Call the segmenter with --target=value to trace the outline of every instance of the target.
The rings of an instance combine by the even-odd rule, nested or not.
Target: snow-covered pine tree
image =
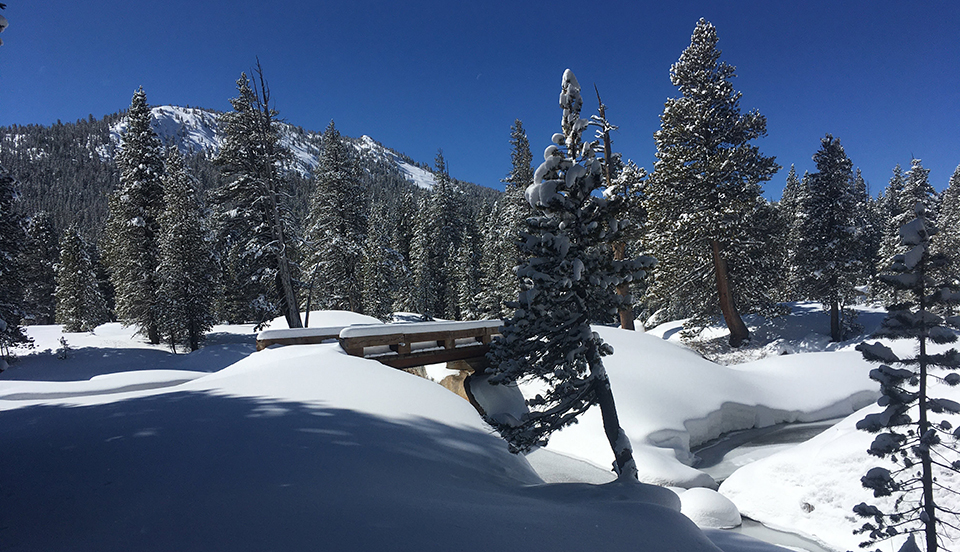
[[[413,287],[417,298],[414,303],[418,312],[429,318],[457,319],[459,315],[459,295],[456,287],[455,260],[462,241],[464,222],[462,195],[450,178],[442,152],[438,151],[435,163],[434,175],[436,182],[430,195],[421,203],[411,249],[411,259],[413,270]]]
[[[529,142],[521,121],[517,118],[511,128],[510,143],[512,147],[511,156],[512,169],[502,181],[506,184],[504,194],[497,199],[485,228],[483,260],[484,264],[481,286],[480,307],[483,315],[493,318],[502,318],[511,314],[505,303],[514,299],[519,291],[519,282],[513,270],[520,264],[519,235],[526,218],[534,213],[522,194],[533,181],[532,155],[529,146]]]
[[[304,266],[310,296],[317,298],[309,301],[321,308],[363,312],[361,263],[363,258],[363,248],[367,233],[366,201],[357,163],[350,155],[332,120],[323,134],[322,149],[315,173],[315,186],[306,223],[305,241],[307,250]]]
[[[880,253],[883,226],[877,203],[871,195],[867,184],[859,168],[855,170],[854,181],[854,187],[856,191],[857,206],[855,210],[855,224],[856,240],[859,244],[858,249],[859,257],[864,270],[863,281],[870,284],[871,295],[876,285],[879,271]]]
[[[163,193],[161,181],[163,170],[162,146],[158,137],[151,127],[151,115],[144,90],[141,86],[133,96],[127,119],[127,127],[121,138],[117,162],[120,173],[119,186],[110,196],[105,238],[105,253],[116,295],[116,314],[124,324],[137,326],[153,345],[160,342],[157,307],[159,283],[156,271],[159,264],[159,215],[163,205]]]
[[[884,267],[889,266],[894,255],[898,253],[900,248],[899,229],[906,218],[905,212],[900,197],[903,193],[905,181],[901,167],[898,163],[893,169],[893,173],[884,192],[881,204],[881,219],[884,223],[883,237],[880,252],[880,264]],[[900,224],[895,223],[899,220]]]
[[[880,385],[882,395],[878,402],[884,411],[867,415],[856,427],[877,435],[867,452],[881,458],[889,457],[898,467],[892,471],[884,467],[871,468],[861,480],[864,487],[873,491],[875,497],[898,495],[893,511],[883,511],[878,506],[861,503],[854,507],[854,512],[870,520],[855,532],[868,536],[862,547],[898,535],[920,533],[924,534],[927,552],[936,552],[938,545],[937,531],[946,526],[960,531],[960,513],[949,510],[938,503],[943,494],[957,492],[943,484],[945,472],[960,473],[960,452],[955,445],[960,433],[944,415],[960,413],[960,403],[932,396],[934,381],[955,387],[960,381],[960,355],[954,347],[943,353],[928,353],[928,343],[949,344],[957,341],[957,333],[946,326],[960,329],[960,317],[942,318],[933,312],[939,305],[960,303],[960,293],[938,279],[948,262],[945,256],[931,253],[931,238],[938,233],[921,202],[916,202],[913,218],[900,229],[901,244],[906,252],[895,256],[889,270],[879,279],[909,296],[908,301],[889,306],[887,317],[874,337],[917,340],[917,356],[902,358],[880,342],[862,344],[857,347],[867,361],[884,363],[869,374]]]
[[[474,220],[468,219],[469,223],[463,227],[463,238],[454,260],[456,264],[456,288],[458,299],[459,320],[476,320],[482,317],[480,302],[482,271],[482,251],[481,236],[479,232],[480,223]],[[487,216],[483,213],[477,213],[481,220],[486,220]]]
[[[715,26],[701,18],[696,26],[690,44],[670,71],[671,81],[680,91],[681,97],[668,99],[661,117],[661,128],[655,134],[657,149],[655,171],[648,181],[646,196],[651,230],[651,249],[662,267],[649,291],[658,304],[673,310],[674,315],[692,316],[692,325],[703,324],[720,313],[730,331],[730,344],[738,348],[750,335],[741,317],[740,309],[754,311],[771,306],[765,290],[751,282],[752,275],[747,267],[731,266],[731,259],[739,248],[755,246],[756,233],[745,227],[753,211],[761,206],[759,183],[769,179],[779,168],[773,157],[764,157],[752,141],[766,134],[766,119],[755,110],[742,115],[739,105],[741,94],[733,89],[734,67],[720,60]]]
[[[224,302],[230,315],[262,323],[279,314],[283,314],[290,328],[302,327],[297,296],[297,247],[299,240],[291,212],[289,185],[280,170],[292,154],[281,144],[277,117],[261,67],[258,63],[253,84],[244,72],[237,82],[238,96],[230,100],[233,110],[222,114],[219,123],[221,146],[214,163],[220,167],[224,183],[214,193],[215,217],[224,278]]]
[[[580,118],[582,102],[579,83],[570,69],[563,75],[560,99],[563,133],[555,134],[533,181],[524,196],[539,215],[527,219],[527,228],[522,234],[525,260],[516,272],[523,282],[513,317],[505,321],[501,338],[496,339],[489,354],[491,381],[496,385],[536,378],[547,389],[527,402],[531,412],[518,421],[488,420],[508,442],[512,451],[523,451],[546,442],[552,432],[574,422],[577,416],[596,403],[600,406],[606,435],[616,458],[615,469],[622,478],[637,478],[630,443],[619,424],[611,388],[601,357],[613,352],[590,327],[588,300],[598,288],[612,295],[614,286],[631,276],[643,277],[643,267],[653,264],[653,259],[643,257],[636,261],[613,262],[609,243],[619,238],[619,221],[614,218],[617,198],[594,194],[602,188],[601,164],[594,153],[594,144],[583,144],[581,136],[589,121]]]
[[[860,250],[862,246],[857,239],[858,211],[867,207],[859,203],[852,172],[853,166],[839,140],[828,134],[821,141],[821,147],[814,156],[818,172],[811,174],[805,192],[801,195],[794,234],[798,240],[795,244],[793,263],[802,275],[797,283],[802,297],[821,302],[830,315],[830,329],[831,341],[841,341],[844,337],[844,308],[857,294],[855,286],[861,282],[866,272]]]
[[[393,311],[393,307],[398,290],[398,275],[406,271],[403,257],[395,250],[390,247],[388,223],[385,206],[381,203],[373,202],[367,221],[366,238],[363,249],[363,256],[360,268],[362,286],[363,313],[387,321]]]
[[[24,286],[24,308],[28,316],[32,317],[34,323],[48,325],[54,323],[56,303],[55,297],[56,281],[55,265],[58,259],[58,241],[49,214],[41,211],[30,217],[26,225],[26,241],[19,260],[22,271]]]
[[[76,226],[70,226],[62,235],[59,242],[60,246],[59,260],[56,269],[56,322],[63,325],[63,332],[78,332],[91,330],[108,319],[104,299],[100,291],[93,263],[90,254],[91,247],[82,236]]]
[[[164,210],[160,216],[161,229],[160,246],[161,257],[158,272],[160,279],[159,304],[159,326],[162,334],[174,348],[178,345],[186,345],[192,351],[199,349],[203,337],[216,321],[213,315],[213,300],[216,288],[213,255],[204,230],[202,208],[197,199],[194,180],[185,168],[182,156],[175,146],[168,148],[166,160],[166,172],[163,180],[164,194]]]
[[[19,264],[21,251],[24,246],[25,236],[22,224],[22,217],[15,212],[15,204],[19,197],[16,179],[0,165],[0,365],[4,364],[11,345],[30,342],[29,338],[24,334],[21,322],[24,315],[24,284]]]
[[[949,271],[950,277],[955,284],[960,285],[960,167],[959,165],[949,180],[948,188],[941,194],[941,198],[938,216],[938,226],[940,233],[934,247],[935,252],[953,255]]]

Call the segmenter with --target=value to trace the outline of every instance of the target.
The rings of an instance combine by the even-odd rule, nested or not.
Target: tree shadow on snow
[[[605,511],[585,527],[578,522],[584,510],[540,500],[523,489],[539,481],[526,464],[510,455],[496,436],[422,419],[398,421],[349,410],[287,402],[199,393],[180,392],[86,407],[36,406],[0,413],[0,450],[4,450],[0,482],[0,539],[4,550],[373,550],[491,550],[516,546],[516,536],[533,531],[536,543],[526,549],[563,549],[567,544],[563,526],[597,542],[618,542],[624,526],[636,526],[639,511],[656,525],[675,524],[676,513],[649,504]],[[697,549],[703,543],[690,537],[676,537]]]

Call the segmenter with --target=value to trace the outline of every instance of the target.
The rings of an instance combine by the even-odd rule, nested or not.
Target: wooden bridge
[[[322,343],[337,340],[344,351],[351,355],[375,360],[389,366],[402,369],[425,365],[463,361],[475,370],[485,366],[485,357],[493,337],[498,334],[503,321],[497,320],[478,321],[455,321],[389,324],[355,325],[351,326],[273,330],[262,330],[257,337],[257,351],[272,345],[288,345]]]

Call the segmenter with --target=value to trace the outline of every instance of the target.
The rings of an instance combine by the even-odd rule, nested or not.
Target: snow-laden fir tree
[[[390,226],[385,207],[382,203],[374,202],[371,207],[367,222],[367,228],[360,271],[363,286],[362,287],[363,313],[384,320],[389,320],[399,290],[398,285],[406,269],[402,255],[390,246]]]
[[[357,162],[350,154],[332,120],[323,134],[321,154],[315,172],[316,181],[309,214],[306,221],[304,269],[312,304],[320,308],[363,312],[361,265],[367,225],[365,210],[365,197]]]
[[[205,334],[216,321],[213,314],[213,301],[216,289],[213,255],[205,232],[202,208],[196,196],[195,181],[185,168],[182,156],[175,147],[169,147],[166,159],[166,172],[163,180],[164,194],[164,209],[160,217],[161,228],[160,245],[161,258],[158,273],[161,282],[159,296],[159,324],[161,333],[174,349],[178,345],[185,345],[191,351],[198,350]]]
[[[56,280],[55,266],[58,258],[58,239],[49,216],[46,212],[41,211],[30,217],[25,227],[26,239],[19,261],[21,267],[24,286],[24,309],[28,316],[37,324],[49,325],[54,323],[56,302],[55,298]]]
[[[428,318],[458,319],[459,315],[459,296],[456,284],[456,255],[462,243],[465,214],[460,190],[455,186],[447,170],[441,150],[436,157],[434,174],[435,184],[430,195],[421,202],[410,253],[413,272],[413,285],[416,296],[414,303],[416,311]]]
[[[112,284],[115,290],[116,314],[125,325],[137,325],[140,332],[154,344],[161,342],[158,324],[158,299],[159,283],[157,272],[159,261],[159,215],[163,207],[162,177],[164,168],[161,142],[151,126],[151,112],[142,86],[134,94],[126,121],[127,126],[121,137],[117,163],[120,175],[118,188],[110,195],[104,247]]]
[[[480,221],[488,219],[486,213],[480,212],[476,215],[482,218],[470,222],[464,226],[463,238],[454,259],[457,269],[455,273],[456,277],[456,288],[458,299],[459,320],[476,320],[483,317],[480,301],[482,273],[482,257],[481,236],[479,228]]]
[[[620,229],[622,240],[614,244],[615,259],[622,260],[647,253],[647,216],[645,196],[647,174],[645,169],[628,160],[608,185],[609,193],[620,198],[618,202],[619,208],[617,215],[621,222]],[[636,280],[626,280],[617,287],[619,302],[619,319],[621,328],[644,331],[643,325],[635,323],[636,314],[649,315],[644,298],[649,282],[648,277]]]
[[[277,117],[263,73],[258,63],[253,84],[244,72],[237,82],[238,96],[230,100],[233,110],[222,114],[219,123],[221,143],[215,162],[220,168],[224,184],[214,191],[215,217],[223,279],[225,314],[231,321],[251,320],[262,323],[282,313],[291,329],[302,327],[299,311],[297,280],[298,237],[296,231],[297,226],[291,214],[289,185],[281,170],[291,155],[281,142]]]
[[[796,284],[799,297],[820,302],[829,313],[831,341],[841,341],[845,334],[845,320],[849,326],[849,315],[844,308],[857,296],[856,285],[863,283],[868,272],[863,261],[857,228],[866,205],[862,204],[853,177],[853,166],[839,140],[828,134],[821,141],[821,146],[813,158],[818,169],[804,181],[804,189],[799,198],[792,235],[798,240],[793,244],[792,265],[800,276]]]
[[[496,200],[485,227],[483,245],[483,275],[481,284],[480,307],[484,316],[492,318],[502,318],[511,314],[505,303],[514,299],[519,291],[518,282],[514,270],[521,262],[519,242],[519,235],[526,218],[534,213],[522,194],[533,181],[532,155],[529,146],[529,142],[521,121],[517,118],[511,128],[511,171],[503,181],[506,185],[504,193]]]
[[[660,263],[660,269],[649,292],[658,304],[672,316],[691,317],[691,325],[701,325],[720,313],[730,331],[730,345],[738,347],[750,336],[739,311],[757,311],[772,305],[768,290],[752,281],[755,273],[750,266],[736,266],[730,262],[740,249],[751,248],[759,255],[763,250],[762,243],[757,244],[758,233],[747,227],[753,212],[762,207],[760,182],[768,180],[779,168],[772,157],[764,157],[752,141],[766,134],[766,120],[757,110],[742,114],[739,105],[741,94],[733,89],[734,67],[720,60],[715,26],[702,19],[696,25],[690,44],[670,71],[671,81],[680,91],[681,97],[668,99],[661,117],[661,128],[655,133],[657,160],[646,190],[652,250]]]
[[[941,195],[937,226],[941,229],[934,247],[935,251],[953,256],[949,270],[949,276],[954,283],[960,284],[960,167],[959,165],[949,180],[948,187]]]
[[[90,252],[92,247],[83,237],[76,226],[72,225],[65,230],[59,241],[59,260],[56,266],[56,323],[63,325],[63,332],[74,332],[89,331],[108,320],[105,301],[100,291]]]
[[[645,256],[635,261],[613,261],[609,245],[619,237],[619,221],[613,216],[619,197],[596,194],[602,188],[601,164],[594,152],[595,144],[583,143],[581,136],[590,121],[580,118],[582,103],[579,84],[570,69],[563,75],[560,99],[563,132],[555,134],[525,196],[538,215],[527,219],[527,228],[522,234],[525,261],[516,272],[522,282],[514,316],[505,321],[501,338],[496,339],[489,354],[491,383],[505,384],[522,380],[538,380],[545,390],[527,402],[531,411],[520,420],[488,419],[507,441],[512,451],[523,451],[545,443],[552,432],[574,422],[578,415],[597,403],[601,408],[604,430],[616,458],[615,469],[622,478],[637,478],[631,446],[618,421],[610,383],[601,358],[613,351],[590,327],[589,302],[598,288],[612,295],[614,287],[625,279],[645,276],[642,268],[651,266],[654,260]]]
[[[957,332],[947,327],[960,328],[960,317],[943,318],[934,312],[940,305],[960,303],[960,292],[940,280],[948,261],[945,256],[931,253],[931,237],[938,233],[922,202],[916,202],[913,219],[901,226],[900,239],[905,252],[895,256],[888,272],[879,276],[882,281],[903,292],[909,299],[905,302],[888,306],[888,315],[874,337],[915,340],[918,346],[916,356],[902,357],[880,342],[862,344],[857,347],[867,361],[884,363],[869,374],[880,385],[882,395],[877,404],[885,408],[882,412],[869,414],[856,425],[858,429],[878,434],[867,451],[872,455],[892,460],[898,466],[893,470],[883,467],[871,468],[861,480],[863,486],[873,491],[875,497],[897,496],[892,512],[862,502],[853,511],[868,520],[857,532],[868,536],[862,547],[901,534],[923,534],[927,552],[938,550],[937,532],[947,527],[960,532],[960,513],[951,511],[938,502],[945,495],[958,492],[945,484],[945,473],[960,473],[960,452],[956,446],[960,432],[947,417],[960,413],[960,403],[931,395],[938,383],[954,386],[960,383],[960,354],[953,348],[941,353],[929,353],[929,344],[949,344],[957,341]]]
[[[29,342],[29,338],[24,334],[21,321],[25,313],[23,291],[24,284],[19,264],[21,251],[24,246],[25,236],[22,224],[22,217],[15,212],[15,205],[19,197],[16,179],[0,165],[0,370],[5,363],[4,357],[8,356],[10,345]]]
[[[864,268],[864,281],[870,284],[870,296],[874,294],[880,267],[880,250],[883,234],[883,224],[879,208],[878,202],[871,196],[867,182],[863,178],[860,169],[856,169],[854,177],[854,185],[858,206],[855,213],[855,222],[856,240],[860,245],[858,249],[860,260]]]

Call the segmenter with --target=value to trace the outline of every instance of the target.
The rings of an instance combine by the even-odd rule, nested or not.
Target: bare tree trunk
[[[596,379],[594,383],[597,399],[601,412],[604,430],[606,436],[615,456],[615,462],[614,469],[620,478],[626,478],[638,481],[636,464],[632,455],[632,447],[620,424],[610,383],[604,368],[597,354],[596,367],[591,362],[591,373],[595,374]]]
[[[618,310],[621,329],[635,331],[635,323],[631,301],[629,282],[624,282],[616,286],[616,293],[621,297],[622,303]],[[612,178],[610,166],[612,150],[607,121],[605,117],[605,106],[602,102],[598,89],[595,84],[598,101],[599,116],[603,123],[602,141],[604,150],[604,164],[603,164],[605,183],[607,187],[612,186]],[[614,260],[621,261],[625,260],[626,243],[618,241],[613,243]]]
[[[831,331],[831,342],[838,342],[842,340],[840,321],[840,311],[839,302],[835,299],[831,301],[830,317]]]
[[[263,175],[265,188],[269,201],[270,215],[272,219],[271,230],[272,237],[275,243],[280,295],[285,317],[289,328],[299,328],[303,326],[299,313],[299,305],[293,285],[293,281],[287,249],[287,238],[285,234],[278,194],[278,187],[280,183],[275,176],[276,168],[272,166],[267,168],[268,174]],[[261,66],[258,59],[256,70],[259,87],[261,121],[260,125],[261,141],[268,150],[266,154],[272,165],[274,156],[274,145],[270,132],[273,122],[270,104],[270,92],[265,80]]]
[[[720,243],[716,240],[711,240],[711,244],[720,306],[725,322],[730,332],[729,344],[736,349],[749,339],[749,331],[745,325],[736,307],[730,287],[727,264],[720,254]]]

